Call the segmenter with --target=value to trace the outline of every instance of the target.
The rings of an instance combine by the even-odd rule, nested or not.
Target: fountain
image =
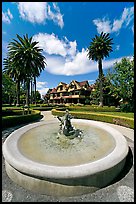
[[[58,121],[61,121],[60,127],[59,134],[64,134],[66,136],[74,136],[71,138],[77,137],[81,137],[82,133],[83,133],[82,130],[78,129],[77,129],[74,127],[73,126],[71,123],[71,119],[73,118],[71,114],[70,115],[68,109],[66,109],[66,115],[65,113],[64,117],[60,118],[59,116],[56,117],[60,120]]]
[[[43,194],[61,196],[73,196],[93,192],[110,184],[119,174],[122,170],[125,164],[127,153],[128,155],[128,148],[127,141],[121,133],[105,124],[106,123],[82,119],[74,119],[68,111],[68,109],[63,117],[57,117],[58,120],[46,122],[44,121],[27,125],[13,132],[5,141],[3,145],[3,153],[5,160],[5,165],[7,174],[13,181],[27,189]],[[60,125],[57,123],[60,122]]]

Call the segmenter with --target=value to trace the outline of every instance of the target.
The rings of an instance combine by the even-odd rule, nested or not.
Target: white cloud
[[[134,35],[134,26],[133,24],[131,28],[133,33]]]
[[[7,45],[8,47],[8,42],[7,42],[3,40],[2,41],[2,59],[5,58],[6,58],[7,50],[8,52]]]
[[[76,75],[86,73],[88,73],[90,69],[90,62],[87,58],[87,54],[83,48],[82,52],[78,52],[74,58],[73,59],[65,60],[66,59],[62,57],[52,56],[48,56],[47,59],[48,59],[47,62],[46,72],[47,71],[53,74],[60,75],[65,75],[69,76],[72,75]],[[91,67],[94,69],[95,69],[95,66]],[[95,64],[95,62],[92,62],[92,64]]]
[[[93,22],[97,27],[97,32],[100,33],[103,31],[104,32],[110,33],[111,32],[111,28],[110,21],[105,19],[104,17],[102,20],[98,18],[99,19],[94,19]]]
[[[44,96],[47,92],[49,88],[47,86],[48,82],[44,81],[46,82],[37,81],[36,83],[36,87],[37,89],[41,95],[41,98],[43,94]]]
[[[51,19],[56,23],[57,23],[62,29],[64,25],[62,13],[61,15],[59,7],[58,8],[57,4],[53,3],[53,5],[55,12],[51,11],[51,8],[49,4],[48,7],[48,15],[49,17],[47,18]]]
[[[96,26],[97,28],[97,32],[100,33],[103,31],[104,32],[112,33],[113,32],[119,32],[123,25],[126,27],[127,27],[134,18],[134,7],[129,7],[131,8],[124,8],[124,9],[120,18],[116,19],[113,20],[113,23],[110,21],[104,18],[103,19],[97,18],[99,19],[94,19],[93,22]]]
[[[123,15],[122,13],[122,18],[121,19],[125,21],[126,26],[128,26],[130,23],[134,18],[134,7],[129,7],[131,8],[124,8]]]
[[[41,89],[37,89],[41,95],[41,97],[46,94],[49,89],[50,88],[43,88]]]
[[[43,24],[45,23],[47,19],[50,20],[52,20],[62,28],[64,25],[63,19],[63,15],[60,12],[60,10],[57,4],[53,3],[54,13],[51,9],[49,2],[18,2],[18,7],[21,18],[28,21],[32,23],[36,23]],[[51,2],[50,3],[51,5]]]
[[[96,80],[92,79],[90,79],[88,80],[89,84],[93,84]]]
[[[61,40],[53,33],[51,35],[46,33],[39,33],[38,35],[34,35],[33,38],[33,40],[39,42],[39,47],[41,47],[45,53],[47,53],[51,55],[51,54],[60,55],[64,57],[68,56],[73,57],[76,53],[76,48],[77,44],[76,41],[72,42],[73,41],[69,41],[67,40],[69,39],[65,38]]]
[[[120,48],[120,45],[116,45],[115,49],[117,52]]]
[[[3,13],[5,12],[2,12],[2,21],[6,23],[10,24],[12,19],[13,19],[13,15],[11,13],[9,9],[8,8],[7,12]]]
[[[7,13],[10,19],[14,18],[13,17],[13,16],[10,11],[8,8]]]
[[[93,72],[97,72],[98,70],[98,63],[94,61],[88,59],[87,57],[87,53],[83,48],[82,51],[77,53],[77,54],[73,60],[67,61],[62,57],[53,56],[49,56],[48,55],[47,60],[48,58],[47,63],[46,71],[52,74],[60,75],[64,75],[69,76],[76,75],[85,74]],[[103,69],[106,69],[111,68],[116,61],[118,62],[121,61],[122,58],[115,58],[117,59],[103,60]]]
[[[2,31],[2,34],[6,35],[8,33],[6,31]]]
[[[76,41],[72,41],[74,42],[71,41],[69,42],[68,43],[67,47],[68,45],[68,49],[67,54],[71,56],[73,58],[75,56],[76,52],[77,45]]]
[[[18,7],[20,14],[20,16],[25,20],[27,20],[33,23],[43,23],[44,21],[47,17],[47,3],[45,2],[20,2],[18,3]]]
[[[47,64],[46,69],[47,72],[58,75],[64,75],[69,76],[76,75],[85,74],[93,72],[98,71],[98,63],[94,61],[88,59],[87,55],[87,51],[83,48],[80,52],[77,49],[77,45],[76,41],[70,41],[64,36],[63,35],[63,39],[60,39],[53,33],[50,35],[46,33],[39,33],[33,37],[33,41],[34,40],[39,42],[39,47],[40,47],[44,50],[43,54],[45,55]],[[120,60],[120,57],[119,59],[105,60],[103,60],[103,69],[106,69],[111,67],[116,60]],[[117,50],[121,47],[118,44],[116,48]]]
[[[122,20],[114,20],[113,25],[111,32],[117,32],[121,29],[123,22]]]
[[[41,82],[37,81],[36,85],[38,89],[43,88],[43,86],[45,86],[49,83],[45,82]]]

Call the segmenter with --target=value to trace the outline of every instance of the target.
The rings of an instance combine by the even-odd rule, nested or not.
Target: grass
[[[109,115],[113,115],[116,116],[114,115],[118,116],[130,118],[134,118],[134,113],[130,113],[118,112],[97,112],[97,114],[102,114]],[[92,112],[88,111],[74,110],[74,112],[79,112],[90,113],[94,114],[92,113],[96,114],[96,112],[90,111]],[[69,112],[72,114],[72,111]]]

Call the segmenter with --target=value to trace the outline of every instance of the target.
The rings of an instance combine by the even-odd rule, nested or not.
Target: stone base
[[[24,174],[24,173],[18,171],[5,161],[5,166],[7,174],[8,175],[10,179],[19,185],[27,189],[37,193],[55,196],[76,196],[85,194],[92,193],[109,184],[120,173],[123,168],[125,163],[125,159],[112,168],[100,173],[88,176],[82,178],[78,178],[74,179],[75,178],[63,179],[55,179],[41,178]]]

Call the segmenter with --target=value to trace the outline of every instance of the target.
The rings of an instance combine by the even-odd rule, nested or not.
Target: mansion
[[[85,81],[79,82],[75,80],[74,80],[69,83],[71,84],[67,84],[63,82],[60,82],[56,88],[51,89],[50,88],[45,96],[45,97],[48,103],[57,104],[67,104],[65,103],[72,104],[72,103],[76,104],[78,103],[85,104],[85,100],[90,98],[91,90],[92,90],[94,85],[89,85],[88,81]]]

